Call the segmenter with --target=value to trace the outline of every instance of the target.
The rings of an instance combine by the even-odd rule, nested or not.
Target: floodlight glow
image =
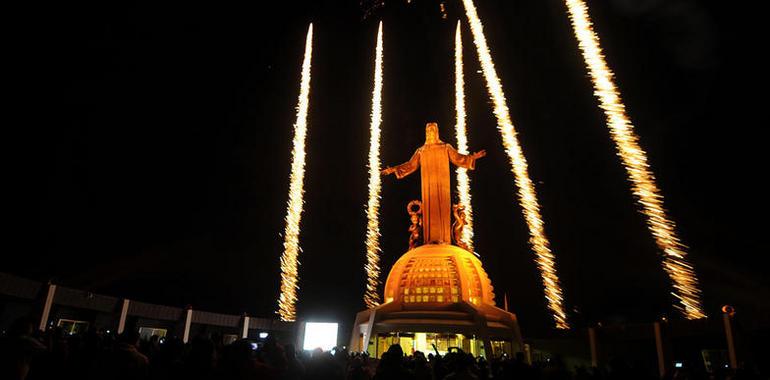
[[[313,350],[317,348],[320,348],[325,351],[329,351],[337,345],[337,339],[338,323],[329,323],[307,322],[305,325],[303,348],[305,350]]]

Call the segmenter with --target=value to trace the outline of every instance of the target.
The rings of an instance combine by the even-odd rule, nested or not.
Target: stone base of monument
[[[493,287],[478,258],[468,251],[456,246],[447,244],[428,244],[412,249],[401,257],[392,267],[385,285],[384,303],[377,307],[359,312],[353,327],[349,350],[360,352],[367,351],[371,357],[379,357],[393,344],[399,344],[407,355],[420,350],[426,355],[437,351],[443,355],[454,347],[477,356],[493,357],[523,351],[523,344],[517,319],[514,314],[495,306]]]

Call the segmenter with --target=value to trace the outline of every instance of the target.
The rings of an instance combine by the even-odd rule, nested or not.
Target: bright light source
[[[511,119],[501,81],[495,68],[483,30],[483,26],[478,16],[473,0],[463,0],[465,10],[470,26],[484,78],[485,78],[490,99],[494,107],[494,111],[505,150],[511,162],[520,205],[530,232],[530,237],[529,241],[536,256],[536,263],[540,271],[546,299],[557,329],[569,329],[567,317],[562,304],[562,292],[555,265],[555,254],[551,251],[545,231],[535,187],[528,173],[528,165]]]
[[[258,336],[259,336],[259,338],[263,339],[267,338],[269,334],[266,332],[260,332]]]
[[[599,43],[599,39],[593,29],[586,4],[583,0],[566,0],[570,20],[586,65],[594,85],[594,93],[600,101],[599,107],[604,110],[607,122],[619,156],[626,169],[633,193],[636,197],[642,212],[647,218],[647,225],[663,255],[663,267],[671,280],[673,287],[672,295],[677,299],[675,307],[681,311],[686,318],[692,320],[706,317],[702,305],[699,283],[692,264],[687,260],[686,247],[680,241],[675,230],[675,223],[666,215],[661,192],[656,183],[654,174],[649,166],[646,153],[639,144],[639,137],[635,134],[633,125],[627,115],[618,89],[613,80],[613,74],[608,66]]]
[[[376,49],[370,132],[370,145],[368,166],[369,170],[369,197],[366,212],[367,217],[366,250],[367,261],[365,268],[367,275],[367,281],[364,299],[367,308],[377,307],[380,303],[380,297],[378,292],[380,271],[380,252],[379,239],[380,235],[379,224],[379,216],[381,185],[380,160],[381,115],[382,75],[383,45],[382,22],[379,22]]]
[[[317,348],[320,348],[325,351],[330,351],[337,343],[337,339],[338,323],[329,323],[307,322],[305,325],[305,329],[303,347],[304,350],[313,350]]]
[[[282,321],[294,321],[296,317],[295,304],[297,300],[298,278],[298,256],[300,251],[299,242],[300,224],[303,207],[303,189],[306,157],[305,144],[307,129],[310,83],[313,27],[310,23],[306,39],[305,51],[302,69],[296,121],[294,125],[294,131],[289,193],[289,199],[287,203],[286,225],[284,235],[284,251],[280,259],[281,271],[281,278],[280,295],[278,301],[278,313]]]
[[[456,26],[455,42],[455,93],[456,123],[455,127],[458,152],[462,154],[468,154],[468,142],[466,130],[466,122],[465,99],[462,49],[461,26],[459,19]],[[468,251],[474,252],[473,243],[473,212],[471,203],[470,182],[466,169],[458,166],[456,170],[457,188],[457,192],[460,202],[465,208],[466,224],[462,230],[462,241],[465,245]]]

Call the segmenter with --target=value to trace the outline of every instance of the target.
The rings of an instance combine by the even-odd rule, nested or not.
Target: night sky
[[[405,162],[424,140],[424,123],[438,121],[443,140],[454,144],[453,42],[456,19],[462,19],[470,149],[488,151],[471,176],[477,250],[494,285],[499,305],[507,292],[511,309],[519,315],[524,335],[539,333],[551,325],[508,163],[489,103],[468,26],[458,2],[447,2],[447,19],[443,19],[436,0],[390,1],[366,20],[359,1],[285,1],[262,9],[257,1],[246,7],[156,7],[31,9],[12,18],[5,48],[7,106],[5,152],[7,242],[1,270],[39,280],[142,301],[220,312],[270,317],[275,312],[291,144],[301,62],[308,22],[315,25],[298,311],[300,317],[336,320],[348,325],[363,306],[369,116],[377,20],[384,19],[383,166]],[[764,95],[751,95],[766,76],[750,12],[687,0],[589,1],[591,17],[673,219],[701,279],[707,312],[714,315],[725,302],[755,318],[767,318],[770,287],[760,260],[769,252],[763,242],[768,211],[765,199],[766,148],[759,133],[766,125]],[[561,1],[476,1],[539,197],[572,321],[576,324],[649,321],[661,315],[673,315],[668,279],[660,266],[659,253],[634,202],[600,110]],[[399,181],[384,177],[381,219],[383,266],[386,270],[408,248],[406,202],[419,198],[419,175]]]

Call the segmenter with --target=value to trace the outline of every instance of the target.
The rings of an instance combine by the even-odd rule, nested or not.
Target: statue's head
[[[439,138],[438,127],[437,123],[433,122],[430,122],[426,124],[426,139],[425,143],[428,144],[432,144],[440,142]]]

